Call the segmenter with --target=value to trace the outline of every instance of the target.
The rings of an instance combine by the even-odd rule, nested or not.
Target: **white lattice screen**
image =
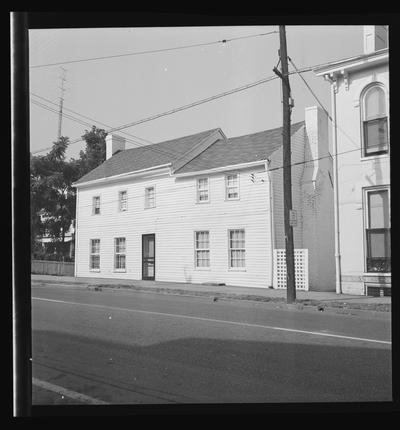
[[[308,291],[309,287],[308,264],[308,249],[294,249],[295,265],[295,279],[296,289],[300,290],[304,290]],[[274,288],[286,288],[286,253],[285,249],[274,249]]]

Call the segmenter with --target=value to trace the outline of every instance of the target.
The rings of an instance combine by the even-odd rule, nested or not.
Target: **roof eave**
[[[314,73],[318,76],[333,74],[342,71],[342,70],[351,71],[367,67],[372,64],[376,65],[388,61],[389,55],[388,48],[376,51],[369,54],[365,54],[350,58],[338,61],[319,67],[313,69]]]
[[[160,165],[125,173],[119,175],[115,175],[97,179],[83,182],[76,182],[71,185],[76,188],[96,185],[100,185],[104,183],[113,182],[127,179],[133,177],[139,176],[143,176],[150,173],[155,173],[155,171],[159,170],[159,173],[169,173],[170,171],[171,163],[168,163]]]

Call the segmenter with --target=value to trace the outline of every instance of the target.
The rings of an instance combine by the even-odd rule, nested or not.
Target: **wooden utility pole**
[[[279,26],[280,42],[280,48],[279,53],[281,68],[280,72],[274,67],[274,72],[280,77],[282,82],[283,122],[283,180],[284,202],[284,216],[285,238],[287,278],[287,303],[293,303],[296,299],[295,276],[294,251],[293,234],[293,228],[291,218],[292,212],[291,157],[291,143],[290,139],[291,135],[291,128],[290,124],[291,120],[291,110],[293,105],[290,90],[287,53],[285,25]]]

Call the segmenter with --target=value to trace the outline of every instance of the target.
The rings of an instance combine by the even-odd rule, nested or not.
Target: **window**
[[[100,214],[100,196],[97,196],[93,197],[93,209],[92,213],[95,214],[93,215]]]
[[[127,209],[127,191],[120,191],[119,194],[119,211],[126,211]]]
[[[126,242],[125,238],[115,238],[115,250],[114,269],[118,271],[125,271],[126,267]]]
[[[100,270],[100,239],[91,239],[90,242],[90,270]]]
[[[209,231],[196,231],[195,234],[195,264],[196,268],[201,268],[210,267],[210,260],[209,237]]]
[[[388,120],[386,110],[386,97],[385,92],[382,87],[376,85],[371,87],[364,93],[362,106],[363,110],[362,114],[363,128],[363,152],[364,156],[368,156],[380,154],[388,152]]]
[[[154,186],[150,187],[147,187],[145,190],[145,208],[151,208],[155,207],[155,190]]]
[[[197,202],[199,203],[208,202],[209,200],[209,182],[208,178],[201,178],[197,179]]]
[[[391,272],[391,243],[389,204],[389,189],[375,189],[366,191],[366,266],[367,272]]]
[[[228,231],[229,235],[229,268],[234,269],[245,269],[245,229],[236,229]]]
[[[225,179],[226,193],[226,199],[229,200],[235,200],[239,199],[239,189],[238,174],[233,174],[229,175],[226,175]]]

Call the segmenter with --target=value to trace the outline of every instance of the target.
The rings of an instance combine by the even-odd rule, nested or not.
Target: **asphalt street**
[[[144,293],[122,290],[98,291],[65,287],[32,286],[32,344],[33,404],[135,404],[325,402],[391,401],[391,328],[390,313],[365,312],[361,315],[342,315],[312,310],[282,309],[270,303],[220,300],[214,301],[209,298]]]

